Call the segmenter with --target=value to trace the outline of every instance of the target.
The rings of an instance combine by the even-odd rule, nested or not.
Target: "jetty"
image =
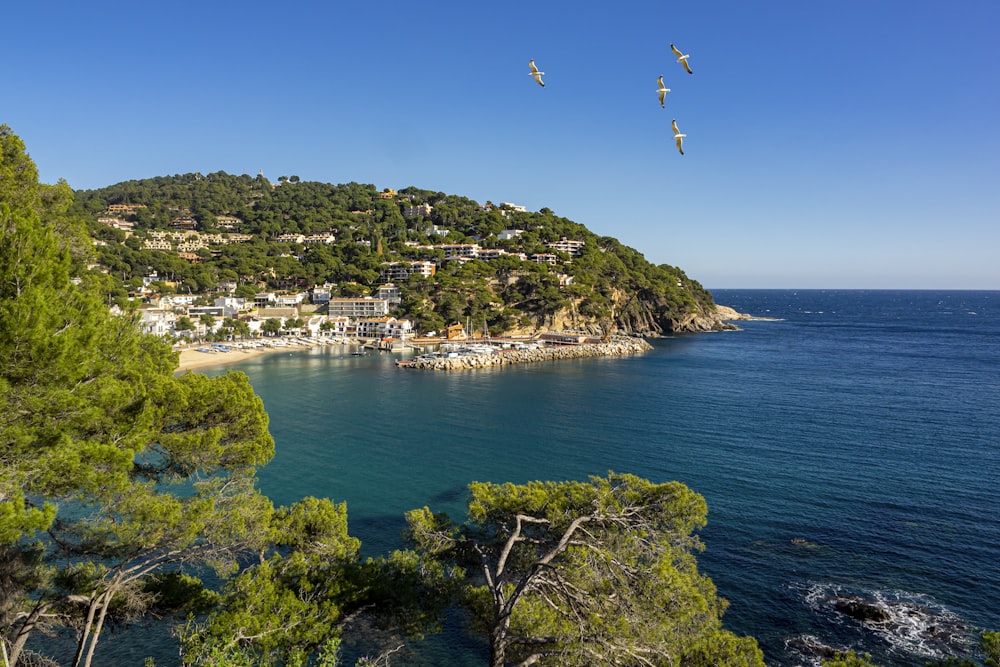
[[[575,344],[553,344],[524,349],[484,349],[480,348],[469,353],[441,354],[426,354],[410,359],[403,359],[396,362],[397,366],[401,368],[451,371],[488,368],[521,363],[531,363],[600,356],[621,356],[642,353],[653,348],[645,339],[625,336],[602,342]]]

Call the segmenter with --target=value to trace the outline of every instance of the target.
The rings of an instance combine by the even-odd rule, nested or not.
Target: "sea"
[[[922,665],[931,660],[977,656],[977,634],[1000,624],[1000,291],[712,290],[717,302],[760,319],[738,322],[739,330],[652,338],[653,351],[635,356],[567,360],[456,372],[419,371],[395,366],[402,353],[351,354],[351,348],[330,346],[258,357],[228,368],[247,373],[269,414],[277,455],[259,474],[261,490],[280,505],[313,495],[347,502],[350,532],[361,540],[366,555],[380,555],[400,547],[405,511],[424,506],[462,520],[466,488],[473,481],[581,480],[615,470],[661,482],[678,480],[704,496],[710,510],[698,564],[728,602],[724,627],[756,638],[770,666],[815,665],[831,650],[853,649],[884,665]],[[450,627],[443,634],[407,646],[397,665],[483,665],[487,656],[485,645]]]

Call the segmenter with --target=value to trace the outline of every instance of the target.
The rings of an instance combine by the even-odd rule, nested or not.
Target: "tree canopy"
[[[530,322],[542,323],[560,311],[572,312],[579,327],[618,321],[622,329],[670,329],[672,323],[713,306],[711,294],[675,266],[650,264],[639,252],[550,211],[526,212],[488,203],[483,206],[468,198],[408,186],[396,193],[355,182],[335,185],[284,177],[275,185],[262,177],[238,176],[220,172],[142,179],[77,193],[71,210],[88,221],[91,234],[105,243],[97,248],[97,259],[115,281],[126,283],[154,271],[169,278],[182,291],[204,292],[218,289],[222,280],[235,280],[242,287],[277,289],[293,284],[298,290],[324,284],[360,286],[367,295],[383,280],[381,274],[387,262],[433,261],[439,268],[431,281],[417,276],[396,280],[403,300],[392,315],[412,319],[419,330],[439,329],[444,323],[477,319],[496,334]],[[183,258],[174,250],[152,249],[145,244],[153,235],[168,232],[179,218],[197,225],[198,231],[227,237],[231,232],[246,235],[237,243],[213,242],[211,249],[201,248],[195,261]],[[445,261],[441,243],[471,244],[508,253],[469,263]],[[112,206],[125,207],[119,214],[135,228],[130,237],[97,221]],[[325,234],[336,238],[333,243],[299,243],[281,235]],[[584,243],[576,254],[554,250],[547,245],[567,238]],[[532,254],[555,255],[560,259],[555,265],[529,260]],[[517,229],[518,236],[500,239],[504,229]],[[122,290],[113,283],[106,286],[109,296]]]
[[[71,193],[66,185],[42,186],[21,141],[5,125],[0,128],[0,525],[0,631],[12,646],[11,664],[16,664],[35,632],[52,626],[74,628],[79,639],[73,665],[91,664],[102,628],[110,617],[122,622],[152,609],[156,577],[190,563],[227,564],[237,551],[261,540],[270,515],[270,503],[255,489],[255,469],[274,455],[266,413],[244,374],[232,373],[213,378],[191,374],[175,377],[176,355],[163,340],[140,333],[131,317],[113,317],[100,293],[87,282],[73,279],[86,258],[81,223],[68,214]]]
[[[458,603],[470,611],[490,646],[490,666],[517,665],[763,665],[762,655],[753,638],[740,638],[720,627],[725,604],[708,578],[698,573],[694,553],[702,547],[694,532],[705,524],[707,509],[703,498],[678,482],[656,484],[631,475],[613,474],[583,482],[531,482],[523,485],[476,483],[469,486],[468,519],[460,525],[425,508],[408,512],[409,538],[419,551],[466,572],[469,584],[462,588]]]

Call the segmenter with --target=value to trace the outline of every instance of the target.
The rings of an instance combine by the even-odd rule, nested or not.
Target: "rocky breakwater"
[[[607,342],[548,346],[531,349],[499,349],[489,353],[430,358],[421,357],[397,362],[398,367],[409,368],[452,371],[496,367],[510,364],[531,363],[598,356],[620,356],[641,353],[653,348],[645,339],[632,337],[620,337]]]

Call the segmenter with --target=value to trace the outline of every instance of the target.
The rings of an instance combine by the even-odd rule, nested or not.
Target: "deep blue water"
[[[351,533],[361,539],[367,554],[380,554],[398,546],[404,511],[425,505],[462,517],[465,485],[474,480],[580,479],[613,471],[634,473],[656,481],[680,480],[706,497],[710,511],[699,565],[731,603],[724,622],[735,632],[756,636],[770,665],[816,664],[801,645],[815,643],[867,651],[886,664],[921,665],[929,658],[963,654],[980,629],[1000,629],[1000,292],[715,290],[716,302],[774,320],[741,322],[741,331],[657,339],[652,352],[634,357],[578,360],[454,373],[425,372],[395,368],[392,354],[352,357],[345,349],[332,347],[260,357],[234,367],[249,374],[270,415],[277,455],[260,473],[262,490],[280,505],[311,495],[347,501]],[[407,657],[405,664],[477,665],[485,660],[476,643],[441,636]],[[893,615],[886,627],[866,627],[834,609],[836,598],[855,595]]]

